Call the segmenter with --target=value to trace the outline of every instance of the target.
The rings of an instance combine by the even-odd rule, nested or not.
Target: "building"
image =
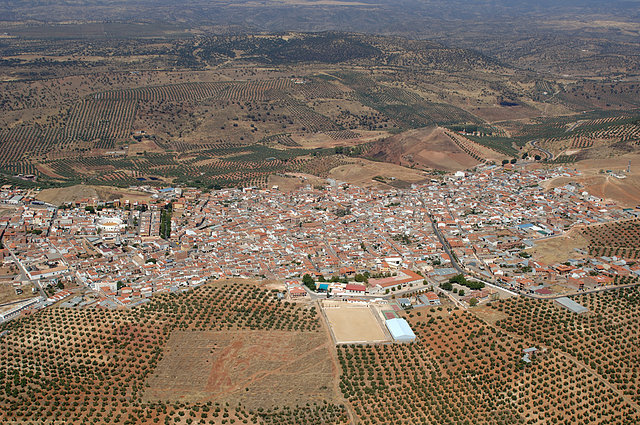
[[[571,311],[577,314],[581,314],[590,311],[585,307],[567,297],[562,297],[555,300],[558,303],[562,306]]]
[[[300,285],[296,282],[291,281],[293,282],[286,282],[286,285],[289,296],[292,299],[306,297],[307,295],[307,291]]]
[[[416,336],[405,319],[401,318],[393,318],[385,321],[385,325],[393,337],[394,341],[404,343],[409,343],[415,341]]]
[[[424,295],[420,295],[419,298],[423,305],[427,305],[434,306],[441,305],[441,303],[440,299],[436,293],[430,291],[430,292],[425,293]]]
[[[407,269],[401,269],[396,276],[378,279],[370,279],[369,282],[372,287],[377,287],[378,291],[389,289],[398,289],[406,287],[410,285],[420,285],[423,283],[424,277],[414,272]]]
[[[365,294],[366,290],[366,289],[365,285],[357,284],[347,284],[345,288],[345,289],[348,294],[361,294],[359,295]]]
[[[22,312],[36,305],[41,301],[41,297],[36,297],[20,303],[14,305],[10,308],[1,312],[0,313],[0,322],[1,322],[17,317]]]
[[[302,288],[300,287],[294,287],[289,289],[289,294],[290,298],[299,298],[307,296],[307,292]]]

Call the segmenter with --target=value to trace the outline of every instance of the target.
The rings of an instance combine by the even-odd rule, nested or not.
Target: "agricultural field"
[[[636,219],[634,220],[611,223],[587,227],[582,232],[584,236],[588,241],[589,256],[614,256],[630,260],[634,260],[640,258],[640,246],[637,244],[640,239],[640,220]]]
[[[279,301],[273,292],[249,283],[225,281],[205,285],[187,293],[159,295],[146,305],[132,310],[76,309],[52,308],[1,326],[0,332],[7,331],[0,339],[0,423],[56,423],[62,419],[67,423],[175,423],[180,424],[197,423],[214,424],[239,423],[266,424],[293,423],[308,424],[315,423],[334,424],[347,422],[347,413],[334,389],[334,371],[330,362],[316,369],[308,368],[308,376],[318,380],[317,387],[311,387],[304,393],[290,394],[292,403],[274,398],[266,389],[271,385],[278,385],[284,390],[299,389],[299,381],[291,381],[285,366],[281,374],[268,375],[247,367],[241,356],[259,353],[264,359],[263,368],[277,364],[295,367],[308,366],[305,350],[314,346],[318,354],[328,351],[328,339],[315,309]],[[215,389],[229,389],[229,381],[221,375],[209,374],[213,392],[208,396],[177,399],[163,391],[162,374],[174,370],[183,377],[195,371],[175,362],[175,349],[187,338],[194,353],[215,350],[205,361],[214,359],[227,365],[231,384],[242,385],[237,394],[215,398]],[[195,395],[200,381],[183,381]],[[228,349],[239,355],[225,360]],[[262,344],[254,338],[256,332],[260,333]],[[285,350],[291,357],[279,358]],[[179,385],[181,381],[172,379],[172,385]],[[255,395],[256,399],[248,399],[247,393]],[[208,367],[212,372],[215,365],[209,363]]]
[[[573,297],[575,301],[588,308],[590,312],[579,315],[568,311],[550,300],[535,300],[523,298],[516,298],[492,304],[492,308],[503,314],[503,318],[497,322],[497,326],[504,331],[528,340],[532,344],[546,347],[575,362],[596,379],[603,381],[627,402],[635,404],[635,410],[640,399],[640,389],[637,378],[638,370],[638,346],[637,342],[640,290],[636,287],[593,294],[586,294]]]
[[[47,37],[36,28],[15,29],[20,37],[3,39],[9,59],[1,64],[0,121],[0,181],[23,186],[52,186],[84,184],[117,186],[182,184],[204,188],[266,186],[270,175],[291,172],[304,172],[323,177],[332,171],[314,158],[321,155],[327,164],[343,165],[348,157],[377,158],[410,167],[458,169],[535,152],[529,144],[532,140],[555,155],[555,164],[640,150],[638,108],[633,99],[637,84],[596,84],[568,79],[557,82],[538,79],[474,51],[441,46],[437,43],[389,37],[337,33],[242,36],[212,35],[198,39],[137,39],[116,41],[75,39],[72,24],[60,39]],[[406,153],[387,152],[383,142],[410,131],[448,128],[451,146],[432,156],[429,143]],[[609,97],[624,94],[624,103],[599,105],[605,92]],[[459,135],[455,128],[477,128],[477,134]],[[600,101],[595,95],[582,100],[581,93],[600,92]],[[92,34],[97,29],[90,24],[82,29]],[[36,50],[32,36],[42,43]],[[593,103],[586,113],[584,102]],[[125,24],[116,29],[131,31]],[[63,28],[51,27],[55,35]]]
[[[526,120],[513,120],[501,122],[491,134],[475,135],[467,136],[473,141],[505,154],[516,156],[522,152],[541,153],[527,145],[535,140],[539,146],[565,158],[555,162],[571,162],[575,159],[580,160],[590,158],[603,158],[602,148],[609,148],[609,153],[624,153],[624,146],[629,146],[632,151],[640,138],[640,126],[638,122],[639,113],[637,107],[629,110],[599,110],[583,113],[579,115],[570,114],[557,117],[537,117]],[[507,138],[505,131],[509,134]]]
[[[417,342],[410,344],[363,346],[344,345],[338,347],[338,358],[343,370],[340,387],[363,424],[383,423],[404,424],[497,424],[590,424],[637,423],[639,412],[638,405],[578,360],[553,347],[540,350],[530,365],[522,363],[523,349],[532,346],[526,339],[487,324],[468,312],[454,311],[450,313],[427,309],[410,313],[409,321],[418,338]],[[520,302],[519,298],[504,304]]]

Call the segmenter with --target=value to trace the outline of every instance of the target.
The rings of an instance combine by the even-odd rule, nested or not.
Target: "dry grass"
[[[0,304],[18,301],[21,300],[25,300],[33,297],[32,291],[33,285],[29,283],[29,284],[20,286],[16,288],[13,286],[12,282],[0,282]],[[8,269],[2,268],[0,271],[0,276],[4,276],[9,273]],[[16,289],[19,288],[24,292],[21,294],[17,294]]]
[[[351,164],[343,165],[335,168],[331,170],[328,177],[334,179],[363,187],[383,187],[388,188],[389,186],[374,180],[373,177],[380,176],[390,181],[391,177],[404,182],[415,183],[425,181],[428,177],[424,172],[389,163],[377,162],[361,159],[354,159]]]
[[[574,182],[580,183],[586,191],[595,196],[617,202],[624,206],[633,207],[640,204],[640,161],[640,154],[628,154],[620,156],[607,158],[583,160],[571,165],[571,167],[581,171],[582,175],[577,177],[571,178],[562,177],[545,183],[545,187],[550,189]],[[626,178],[620,179],[601,172],[609,170],[626,176]],[[624,173],[631,162],[631,174]]]
[[[151,197],[146,193],[113,187],[105,186],[94,186],[77,185],[67,187],[47,189],[42,190],[37,196],[37,199],[46,202],[56,205],[60,205],[65,203],[78,201],[85,198],[95,198],[107,201],[112,201],[116,199],[127,200],[131,202],[140,201],[148,201]]]
[[[228,402],[233,405],[239,403],[252,409],[302,405],[308,402],[334,399],[334,373],[328,349],[328,342],[324,333],[307,333],[279,331],[238,331],[234,332],[189,331],[173,333],[167,344],[164,358],[148,382],[150,386],[143,397],[150,401]]]
[[[579,248],[586,249],[588,244],[587,240],[578,228],[573,228],[564,235],[546,239],[535,242],[535,246],[530,252],[534,258],[539,259],[542,263],[549,264],[564,262],[576,256],[574,249]]]

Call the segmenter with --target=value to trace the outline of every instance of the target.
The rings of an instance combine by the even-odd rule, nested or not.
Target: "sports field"
[[[372,343],[389,341],[389,339],[382,329],[379,321],[370,307],[365,305],[349,304],[342,302],[325,302],[323,305],[323,311],[328,321],[335,344],[362,343]]]

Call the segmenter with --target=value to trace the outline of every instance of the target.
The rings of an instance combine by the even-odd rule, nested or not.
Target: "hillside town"
[[[508,293],[542,297],[602,288],[619,283],[619,278],[636,279],[640,276],[640,265],[615,257],[591,257],[583,249],[575,249],[568,261],[546,263],[531,253],[537,242],[562,235],[573,228],[636,218],[640,210],[623,208],[593,196],[573,183],[547,190],[543,183],[553,178],[575,176],[577,172],[566,168],[528,170],[496,166],[486,166],[413,185],[408,189],[378,189],[358,187],[331,180],[324,186],[308,186],[289,193],[273,188],[224,189],[207,192],[190,188],[147,189],[153,193],[150,202],[107,202],[96,199],[84,199],[58,207],[36,200],[37,191],[1,187],[0,200],[4,212],[0,222],[3,266],[16,271],[3,278],[18,290],[30,284],[35,297],[9,307],[0,319],[7,319],[31,308],[58,302],[114,308],[139,305],[157,293],[178,291],[203,284],[210,279],[243,278],[280,282],[284,289],[281,295],[293,299],[336,297],[350,300],[401,297],[413,293],[420,304],[435,305],[440,294],[464,308]],[[85,288],[92,296],[81,296],[71,288]]]

